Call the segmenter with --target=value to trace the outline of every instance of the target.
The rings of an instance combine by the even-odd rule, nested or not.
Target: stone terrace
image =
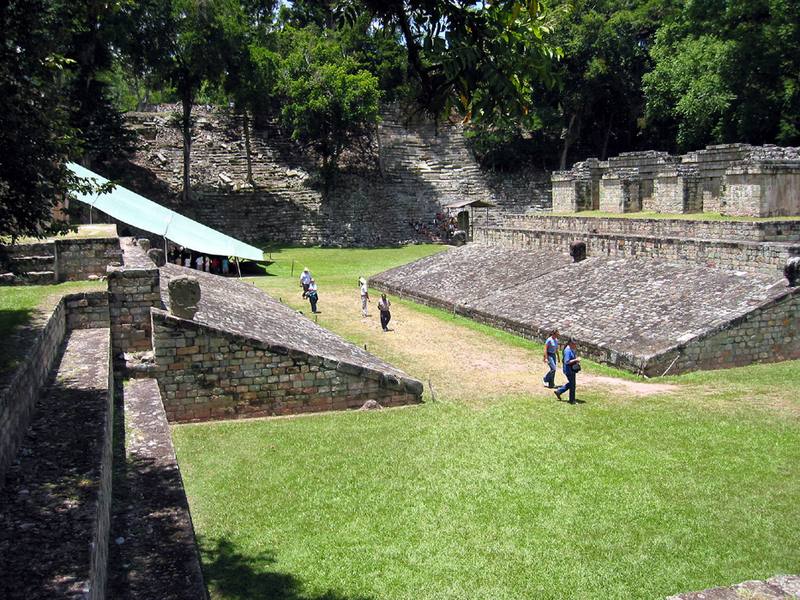
[[[634,370],[656,375],[667,352],[727,328],[735,321],[764,306],[796,296],[779,276],[718,269],[698,265],[632,258],[592,258],[573,264],[568,256],[547,252],[536,252],[471,244],[382,273],[370,281],[375,287],[417,299],[531,338],[543,339],[551,328],[559,328],[564,336],[574,336],[581,345],[581,352],[596,359]],[[682,370],[690,369],[682,360],[676,367]]]

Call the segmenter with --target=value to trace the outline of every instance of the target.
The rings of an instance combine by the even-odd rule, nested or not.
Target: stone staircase
[[[55,251],[55,244],[51,242],[39,242],[41,243],[21,244],[0,247],[0,285],[12,285],[51,284],[56,282]]]
[[[5,599],[105,598],[105,587],[111,498],[112,438],[112,373],[110,367],[110,334],[107,328],[72,330],[67,336],[60,360],[56,359],[49,383],[42,391],[32,420],[14,461],[9,468],[0,495],[0,596]]]

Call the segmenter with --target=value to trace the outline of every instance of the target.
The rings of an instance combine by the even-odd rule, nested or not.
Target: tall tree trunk
[[[189,203],[191,199],[190,166],[190,161],[192,137],[191,124],[192,96],[190,93],[184,93],[182,99],[182,106],[183,110],[182,119],[183,153],[183,187],[182,198],[184,203]]]
[[[252,170],[252,156],[250,132],[250,122],[247,108],[243,112],[243,124],[245,143],[247,174],[247,182],[254,187],[255,187]]]
[[[574,129],[577,113],[573,113],[570,118],[569,124],[565,136],[560,159],[559,166],[559,170],[565,170],[567,157],[569,149],[574,139]]]

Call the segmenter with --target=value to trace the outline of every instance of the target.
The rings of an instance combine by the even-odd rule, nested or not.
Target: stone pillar
[[[766,217],[777,216],[800,216],[800,160],[760,160],[756,162],[745,161],[730,167],[726,171],[720,210],[722,214],[734,216]]]
[[[599,199],[600,179],[605,168],[605,164],[595,159],[588,159],[580,163],[576,163],[570,171],[554,171],[551,177],[553,204],[553,212],[574,212],[588,210],[597,210],[599,206]]]
[[[619,169],[606,172],[601,179],[599,208],[603,211],[617,213],[640,212],[642,207],[639,191],[639,177],[637,169]]]
[[[703,211],[703,197],[698,168],[687,165],[673,165],[660,170],[655,181],[653,203],[653,209],[657,212],[679,214],[699,212]]]
[[[132,238],[123,238],[120,243],[123,253],[121,266],[109,266],[107,271],[109,298],[109,312],[114,355],[124,352],[151,349],[151,327],[150,307],[161,307],[159,271],[152,261],[147,257],[139,246],[133,243]]]

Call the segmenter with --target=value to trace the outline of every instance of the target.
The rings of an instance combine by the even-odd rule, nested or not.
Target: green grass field
[[[10,336],[15,330],[28,324],[37,309],[44,309],[55,304],[61,295],[100,289],[105,289],[105,283],[99,282],[66,282],[61,284],[29,286],[6,286],[0,287],[0,374],[12,368],[15,364],[14,357],[18,350],[16,343]]]
[[[633,377],[586,361],[581,377],[619,375],[619,386],[587,385],[579,388],[580,406],[560,403],[538,385],[541,346],[433,309],[398,303],[397,331],[386,335],[358,316],[355,279],[436,251],[441,247],[419,246],[402,249],[372,250],[286,249],[272,254],[271,276],[252,280],[293,307],[303,308],[295,280],[306,265],[320,282],[321,323],[436,387],[436,400],[416,407],[380,411],[327,414],[304,417],[177,426],[172,430],[199,540],[206,579],[213,599],[269,598],[319,600],[425,598],[657,598],[680,592],[800,570],[800,361],[666,378],[670,392],[637,396],[621,385]],[[456,354],[441,340],[466,341]],[[521,373],[502,368],[518,363]]]

